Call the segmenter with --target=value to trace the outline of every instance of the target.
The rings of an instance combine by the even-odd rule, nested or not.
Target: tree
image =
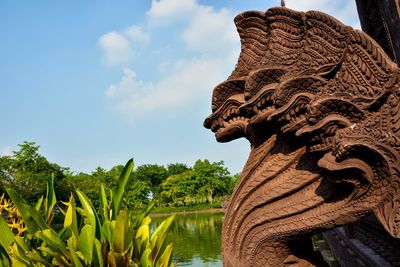
[[[197,191],[198,186],[196,185],[196,181],[194,178],[194,174],[192,170],[187,170],[185,172],[173,175],[168,177],[161,185],[162,189],[160,193],[160,202],[174,206],[180,206],[193,201],[187,201],[195,198]]]
[[[32,142],[28,142],[26,141],[19,145],[19,151],[13,151],[12,156],[5,156],[0,158],[0,175],[2,190],[4,192],[5,187],[9,187],[13,188],[22,194],[29,201],[34,201],[45,193],[46,183],[49,176],[54,175],[56,188],[58,187],[59,181],[65,177],[63,168],[58,165],[53,163],[49,163],[47,159],[38,153],[39,146]]]
[[[63,180],[64,185],[63,186],[64,190],[67,194],[71,194],[71,192],[75,192],[78,189],[88,196],[92,201],[95,207],[99,207],[100,201],[99,194],[102,181],[95,176],[81,172],[79,173],[70,175]]]
[[[0,194],[6,193],[5,189],[12,186],[12,184],[14,176],[14,172],[13,159],[9,156],[4,156],[0,157]]]
[[[177,175],[175,174],[180,174],[190,169],[191,168],[188,168],[186,164],[180,163],[172,163],[167,165],[168,176]]]
[[[142,209],[149,204],[149,196],[151,189],[148,183],[141,181],[135,181],[129,185],[129,187],[124,198],[125,203],[128,208],[128,209],[132,209],[137,210]]]
[[[232,178],[229,173],[229,172],[223,165],[223,161],[211,163],[207,160],[197,160],[193,167],[194,176],[200,185],[199,192],[206,195],[211,205],[215,196],[222,196],[230,193]]]
[[[192,169],[188,169],[184,172],[169,176],[161,185],[162,190],[160,191],[159,198],[160,202],[177,206],[192,204],[204,203],[208,202],[213,205],[215,197],[220,197],[232,193],[234,181],[227,170],[223,165],[223,161],[211,163],[207,160],[197,160]]]
[[[142,165],[138,167],[134,173],[134,177],[133,182],[138,181],[144,182],[148,184],[150,188],[150,194],[153,199],[157,199],[160,189],[160,184],[167,178],[168,174],[168,173],[164,166],[153,164],[149,164],[145,165]]]
[[[117,184],[119,176],[122,171],[124,166],[122,165],[118,165],[113,167],[107,172],[106,173],[104,177],[104,182],[107,188],[114,188]],[[132,180],[132,178],[129,179]],[[131,175],[133,175],[132,173]]]

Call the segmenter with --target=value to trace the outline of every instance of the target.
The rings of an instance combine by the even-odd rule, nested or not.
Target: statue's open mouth
[[[246,127],[248,123],[248,119],[246,118],[240,113],[239,108],[244,102],[243,96],[242,94],[238,94],[228,98],[221,107],[220,107],[208,117],[206,119],[204,123],[204,127],[211,129],[215,134],[217,141],[222,142],[227,142],[244,136]]]
[[[309,102],[312,95],[306,94],[297,94],[291,98],[288,102],[286,102],[278,98],[275,101],[276,110],[269,115],[268,120],[270,121],[274,120],[282,125],[281,129],[282,133],[294,132],[304,126],[306,122],[306,116],[307,106]]]
[[[318,99],[313,103],[310,104],[307,117],[307,125],[297,130],[296,136],[303,136],[307,135],[311,136],[308,151],[327,151],[332,147],[335,135],[339,129],[350,127],[359,121],[363,116],[363,112],[350,103],[343,100],[333,100],[328,97],[326,98]],[[337,107],[337,102],[341,102],[340,108]]]
[[[257,125],[266,121],[269,116],[275,109],[273,103],[273,95],[275,91],[277,84],[269,84],[265,86],[245,103],[240,107],[241,112],[246,115],[247,118],[249,118],[249,125]]]

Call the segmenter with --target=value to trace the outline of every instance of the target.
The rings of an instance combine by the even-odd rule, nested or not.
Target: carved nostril
[[[247,92],[244,93],[244,98],[246,101],[250,99],[252,96],[252,94],[251,93],[247,91]]]
[[[276,98],[273,102],[274,106],[277,108],[284,106],[285,102],[282,100],[278,98]]]
[[[210,118],[206,118],[203,124],[204,127],[208,129],[212,128],[211,127],[211,122]]]

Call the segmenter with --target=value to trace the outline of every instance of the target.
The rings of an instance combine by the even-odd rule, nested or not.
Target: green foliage
[[[180,174],[188,170],[190,170],[189,169],[186,164],[180,163],[174,163],[172,164],[168,164],[167,168],[168,174],[168,176],[177,175],[175,174]]]
[[[151,191],[151,187],[148,183],[141,181],[136,181],[130,185],[129,189],[126,193],[124,201],[128,209],[139,210],[144,208],[150,201],[149,196]]]
[[[33,142],[25,142],[19,145],[19,150],[13,152],[12,156],[6,156],[0,157],[0,191],[5,192],[7,188],[12,188],[24,196],[25,199],[30,203],[32,203],[45,193],[47,180],[50,175],[54,175],[54,183],[55,185],[65,177],[64,171],[67,171],[56,164],[49,163],[46,158],[42,156],[38,153],[39,147]]]
[[[163,189],[160,193],[160,201],[171,206],[194,205],[207,203],[214,204],[215,199],[232,193],[234,185],[234,181],[227,170],[223,165],[223,161],[211,163],[207,160],[198,160],[193,167],[193,169],[189,169],[181,173],[170,176],[163,182],[162,187]]]
[[[53,163],[49,163],[46,158],[39,154],[39,146],[32,142],[25,142],[19,145],[19,150],[14,152],[13,155],[0,157],[0,194],[7,193],[5,188],[11,188],[22,195],[29,205],[42,206],[35,201],[44,201],[45,205],[50,206],[53,198],[39,200],[40,197],[48,193],[45,188],[49,176],[54,175],[52,186],[58,199],[62,201],[68,201],[70,194],[78,190],[89,198],[94,208],[99,209],[104,207],[104,196],[113,197],[119,208],[125,208],[137,211],[143,209],[152,201],[156,203],[158,208],[167,207],[187,207],[202,204],[208,204],[212,205],[223,197],[231,194],[238,175],[232,177],[224,166],[223,162],[210,162],[206,160],[199,160],[191,167],[181,163],[175,163],[164,166],[153,164],[142,165],[125,177],[125,185],[119,188],[126,188],[122,198],[118,198],[118,194],[112,193],[113,188],[117,188],[120,175],[125,167],[119,164],[108,171],[98,166],[92,173],[74,173]],[[53,220],[58,221],[62,219],[57,214],[53,217],[50,213],[46,212],[46,221]],[[114,211],[114,220],[118,209],[107,208]],[[75,200],[80,204],[80,198]],[[100,216],[105,216],[101,212]]]
[[[172,244],[166,245],[164,239],[174,217],[170,217],[162,223],[150,235],[150,225],[151,219],[147,216],[154,204],[149,206],[134,218],[124,209],[121,209],[121,201],[133,167],[133,160],[129,160],[124,168],[115,188],[107,196],[104,186],[101,186],[100,200],[101,204],[101,210],[99,214],[90,200],[80,189],[76,191],[82,207],[77,206],[73,195],[71,195],[69,201],[64,203],[66,207],[62,228],[57,232],[50,223],[56,202],[52,176],[48,181],[45,201],[38,202],[35,208],[30,206],[15,190],[10,188],[7,192],[18,209],[28,229],[24,236],[14,236],[4,219],[0,215],[0,250],[1,266],[149,266],[163,266],[168,267],[172,266]]]
[[[160,191],[161,190],[160,186],[163,181],[167,178],[168,174],[167,168],[166,170],[164,166],[162,166],[154,164],[146,164],[148,165],[143,165],[139,166],[134,174],[134,180],[137,181],[141,181],[147,183],[150,187],[150,195],[153,199],[157,199]]]

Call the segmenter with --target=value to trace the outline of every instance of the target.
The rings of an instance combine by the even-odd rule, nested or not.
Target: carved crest
[[[300,264],[307,266],[318,265],[319,259],[313,255],[306,240],[312,234],[355,221],[373,212],[388,232],[395,238],[400,237],[400,70],[372,38],[360,31],[344,25],[329,15],[317,11],[299,12],[283,7],[277,7],[264,12],[249,11],[236,16],[235,21],[241,40],[241,53],[236,67],[227,80],[215,87],[212,98],[212,113],[203,124],[214,132],[218,141],[225,142],[245,136],[251,144],[251,151],[226,212],[223,233],[224,262],[226,266],[276,266]]]

